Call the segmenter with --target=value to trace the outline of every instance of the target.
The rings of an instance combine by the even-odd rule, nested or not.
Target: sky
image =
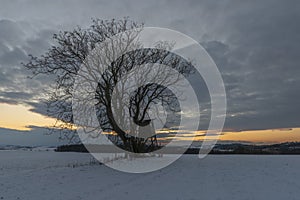
[[[28,61],[28,54],[41,55],[53,44],[52,35],[61,30],[72,30],[75,26],[88,27],[91,23],[91,18],[109,19],[127,16],[138,22],[144,22],[146,26],[164,27],[179,31],[193,38],[203,46],[216,63],[223,78],[226,90],[227,100],[227,115],[223,133],[221,140],[230,141],[271,142],[300,141],[300,117],[298,113],[300,109],[299,99],[300,95],[300,33],[300,1],[291,1],[269,0],[259,1],[209,1],[189,0],[185,1],[173,0],[151,1],[141,0],[128,1],[66,0],[62,1],[54,0],[18,0],[14,1],[2,0],[0,8],[0,144],[28,144],[29,142],[20,140],[22,134],[26,134],[30,144],[56,144],[55,137],[39,136],[47,131],[42,128],[52,123],[55,119],[47,118],[45,105],[41,101],[49,84],[53,84],[53,76],[40,76],[30,79],[31,73],[24,68],[20,63]],[[204,107],[208,104],[207,98],[203,98]]]

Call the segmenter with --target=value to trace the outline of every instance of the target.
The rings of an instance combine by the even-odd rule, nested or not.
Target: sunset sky
[[[31,73],[20,64],[29,60],[27,54],[40,55],[53,45],[52,35],[62,30],[70,30],[76,26],[89,27],[92,18],[110,19],[128,16],[133,20],[140,22],[144,22],[146,26],[164,27],[179,31],[195,39],[206,49],[217,65],[223,78],[227,94],[227,116],[221,141],[236,142],[272,143],[291,141],[300,141],[300,105],[299,101],[300,95],[300,24],[300,7],[295,5],[290,1],[204,1],[131,1],[109,1],[105,2],[92,0],[82,1],[77,0],[73,1],[67,0],[63,1],[15,0],[17,1],[3,0],[0,7],[0,144],[45,145],[59,144],[58,136],[46,136],[44,127],[51,126],[56,120],[47,116],[45,104],[41,101],[46,89],[53,83],[53,77],[47,76],[38,76],[30,79]],[[209,99],[205,93],[204,86],[199,85],[199,94],[204,90],[201,102],[203,114],[199,134],[205,130],[209,116]],[[197,139],[202,140],[200,135]]]

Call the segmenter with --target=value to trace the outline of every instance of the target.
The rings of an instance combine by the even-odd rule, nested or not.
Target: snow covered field
[[[240,200],[247,199],[300,199],[300,156],[263,155],[259,156],[241,155],[211,155],[202,160],[198,159],[196,155],[185,155],[173,164],[159,171],[145,174],[131,174],[115,171],[103,165],[91,164],[91,155],[81,153],[60,153],[49,151],[0,151],[0,199],[56,200],[97,199],[129,200],[141,199],[145,200],[152,199],[157,200],[174,199],[216,199]]]

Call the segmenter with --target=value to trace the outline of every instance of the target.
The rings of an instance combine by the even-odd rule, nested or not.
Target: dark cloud
[[[49,116],[49,112],[47,110],[47,106],[46,102],[42,101],[36,102],[31,102],[27,101],[29,102],[25,102],[33,108],[29,109],[29,111],[44,115],[45,116],[52,117],[56,117],[54,116]]]
[[[20,61],[26,60],[27,56],[23,50],[17,47],[15,47],[15,48],[2,54],[0,58],[0,64],[5,66],[12,66],[19,65],[20,63]]]
[[[2,92],[1,95],[2,95],[9,98],[18,99],[22,99],[27,100],[31,98],[32,96],[32,94],[23,92]]]
[[[18,100],[4,98],[0,98],[0,103],[8,104],[13,105],[17,105],[21,102],[16,101]]]
[[[11,104],[25,103],[28,101],[39,98],[43,92],[46,84],[51,82],[51,77],[39,77],[35,79],[28,79],[32,74],[21,65],[22,62],[27,62],[28,58],[28,54],[33,54],[39,55],[46,51],[50,46],[51,35],[55,32],[48,29],[37,30],[24,22],[19,22],[5,19],[7,20],[0,20],[0,96],[0,102]]]
[[[23,40],[22,37],[24,34],[21,25],[10,20],[3,19],[1,20],[0,21],[0,28],[1,26],[0,33],[0,42],[8,45],[19,45],[22,40]]]
[[[11,145],[32,146],[59,146],[57,145],[67,144],[68,141],[65,141],[59,140],[60,133],[57,131],[52,132],[49,135],[50,131],[48,129],[41,127],[34,126],[30,126],[31,130],[29,131],[24,131],[12,129],[2,128],[0,126],[0,145]]]
[[[270,2],[265,1],[260,3],[242,4],[237,3],[232,9],[237,9],[229,15],[225,15],[226,27],[222,30],[226,37],[225,42],[215,41],[212,44],[206,43],[206,48],[216,62],[223,76],[227,91],[228,103],[228,114],[226,126],[229,128],[246,129],[258,129],[288,127],[300,126],[300,119],[298,113],[300,109],[300,105],[297,101],[300,96],[299,92],[300,86],[300,45],[299,47],[300,36],[296,33],[300,31],[299,21],[300,23],[299,3],[294,4],[285,2],[275,1]]]

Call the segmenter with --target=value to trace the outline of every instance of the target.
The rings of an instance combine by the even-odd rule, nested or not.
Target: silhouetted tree
[[[95,94],[97,114],[100,126],[103,131],[114,133],[108,135],[111,141],[123,148],[132,152],[148,152],[157,149],[158,145],[154,127],[148,113],[150,106],[160,102],[167,112],[174,117],[180,111],[180,107],[176,97],[167,87],[176,83],[180,78],[179,74],[188,74],[193,71],[189,62],[181,60],[178,56],[174,55],[169,51],[173,45],[168,43],[160,42],[156,44],[159,49],[144,49],[137,43],[133,42],[143,28],[143,24],[139,24],[126,18],[119,20],[107,20],[93,19],[91,27],[84,29],[78,27],[71,31],[64,31],[54,35],[55,44],[44,55],[37,57],[30,55],[30,61],[23,65],[32,71],[34,75],[43,74],[56,74],[56,83],[55,87],[51,89],[49,97],[47,100],[48,114],[56,118],[57,122],[55,126],[64,130],[62,136],[72,141],[76,139],[72,109],[72,92],[75,80],[81,66],[87,58],[89,53],[95,49],[96,45],[122,32],[127,32],[127,38],[114,43],[114,47],[120,47],[134,45],[139,50],[128,52],[114,60],[113,53],[109,46],[104,46],[106,59],[110,62],[101,63],[100,59],[93,63],[99,63],[106,66],[106,70],[103,72],[98,71],[100,79],[96,80],[98,86]],[[144,84],[140,82],[140,86],[133,93],[124,88],[125,82],[131,81],[132,76],[127,79],[128,73],[139,74],[143,74],[144,78],[153,78],[154,73],[161,82],[153,84],[150,83]],[[167,65],[178,72],[162,70],[158,67],[155,72],[151,72],[151,70],[155,64],[162,64]],[[120,116],[114,118],[113,110],[117,110]],[[146,64],[151,65],[146,68],[137,68],[135,67]],[[129,105],[124,105],[124,99],[128,99]],[[140,77],[136,77],[135,81],[143,81]],[[114,89],[118,95],[113,96]],[[125,114],[129,112],[129,117]]]

